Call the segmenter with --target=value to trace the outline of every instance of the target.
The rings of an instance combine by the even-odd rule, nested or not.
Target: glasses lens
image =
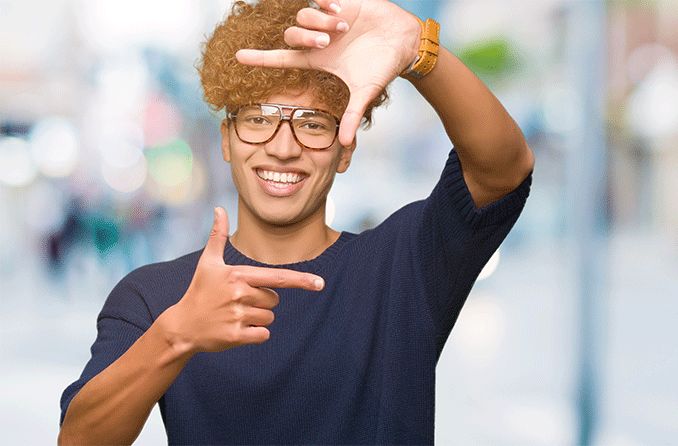
[[[236,116],[236,124],[239,137],[246,142],[255,144],[263,142],[269,139],[274,133],[280,119],[279,111],[276,107],[252,105],[243,107],[239,110]]]
[[[292,118],[292,123],[297,139],[305,146],[316,149],[323,149],[329,147],[334,141],[336,134],[337,123],[335,118],[329,114],[315,109],[300,109],[295,112]],[[277,107],[264,105],[250,105],[240,109],[236,116],[236,129],[240,138],[245,142],[254,144],[264,142],[273,136],[280,120],[280,113]]]
[[[336,120],[332,115],[318,110],[296,110],[292,120],[296,135],[300,142],[306,146],[313,148],[328,148],[334,141],[336,133]]]

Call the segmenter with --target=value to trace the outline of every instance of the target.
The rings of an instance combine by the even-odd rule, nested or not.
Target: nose
[[[274,138],[269,142],[265,144],[265,150],[268,155],[274,156],[282,160],[287,159],[295,158],[300,156],[303,150],[296,140],[293,134],[291,119],[287,115],[281,123]]]

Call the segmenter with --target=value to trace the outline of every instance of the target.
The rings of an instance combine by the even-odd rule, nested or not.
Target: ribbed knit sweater
[[[325,278],[325,287],[320,293],[297,289],[276,289],[280,296],[273,323],[269,325],[270,339],[262,344],[240,346],[220,352],[201,352],[192,357],[158,403],[170,444],[434,444],[435,370],[438,358],[478,274],[515,224],[526,202],[532,179],[532,171],[514,191],[486,206],[477,209],[465,183],[457,153],[452,148],[441,176],[429,197],[402,207],[376,227],[359,233],[345,232],[317,258],[290,264],[269,265],[248,258],[227,242],[224,254],[225,263],[286,268],[317,274]],[[170,261],[145,265],[129,273],[112,289],[97,319],[97,336],[91,348],[91,356],[78,380],[68,386],[61,397],[61,425],[70,401],[85,384],[124,353],[168,307],[178,302],[186,291],[194,273],[202,249]]]

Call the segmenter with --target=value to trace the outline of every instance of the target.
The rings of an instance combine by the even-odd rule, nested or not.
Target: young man
[[[479,272],[516,222],[529,194],[534,160],[519,128],[488,89],[448,50],[435,47],[435,35],[411,14],[384,0],[316,0],[318,9],[301,0],[263,0],[253,7],[240,2],[208,41],[200,70],[207,102],[230,113],[222,126],[222,155],[230,165],[239,196],[237,230],[229,237],[229,220],[223,208],[216,208],[213,228],[205,248],[171,261],[144,266],[130,273],[112,290],[97,320],[98,335],[82,375],[63,392],[60,443],[129,444],[138,436],[154,404],[158,401],[170,444],[432,444],[434,439],[435,365],[450,331]],[[336,231],[325,224],[325,201],[335,175],[348,169],[361,120],[369,125],[372,109],[387,99],[386,86],[402,73],[438,113],[454,146],[430,197],[404,206],[375,228],[358,234]],[[437,56],[419,51],[422,44]]]

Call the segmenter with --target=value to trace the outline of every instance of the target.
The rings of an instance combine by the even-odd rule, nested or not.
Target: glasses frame
[[[297,143],[304,148],[317,151],[326,150],[335,143],[340,125],[340,119],[327,110],[304,106],[293,106],[285,104],[269,103],[252,103],[241,106],[237,110],[228,113],[226,119],[234,121],[234,127],[236,134],[240,140],[248,144],[265,144],[274,139],[284,121],[288,122],[294,138]],[[334,136],[331,143],[327,146],[323,148],[315,148],[307,146],[301,143],[292,124],[292,117],[297,110],[319,111],[327,114],[331,116],[335,119],[336,124]],[[252,106],[252,105],[265,106],[271,106],[276,107],[281,117],[272,136],[265,141],[257,143],[253,143],[245,140],[239,135],[236,119],[238,113],[242,108]],[[283,109],[291,110],[289,115],[285,116]]]

